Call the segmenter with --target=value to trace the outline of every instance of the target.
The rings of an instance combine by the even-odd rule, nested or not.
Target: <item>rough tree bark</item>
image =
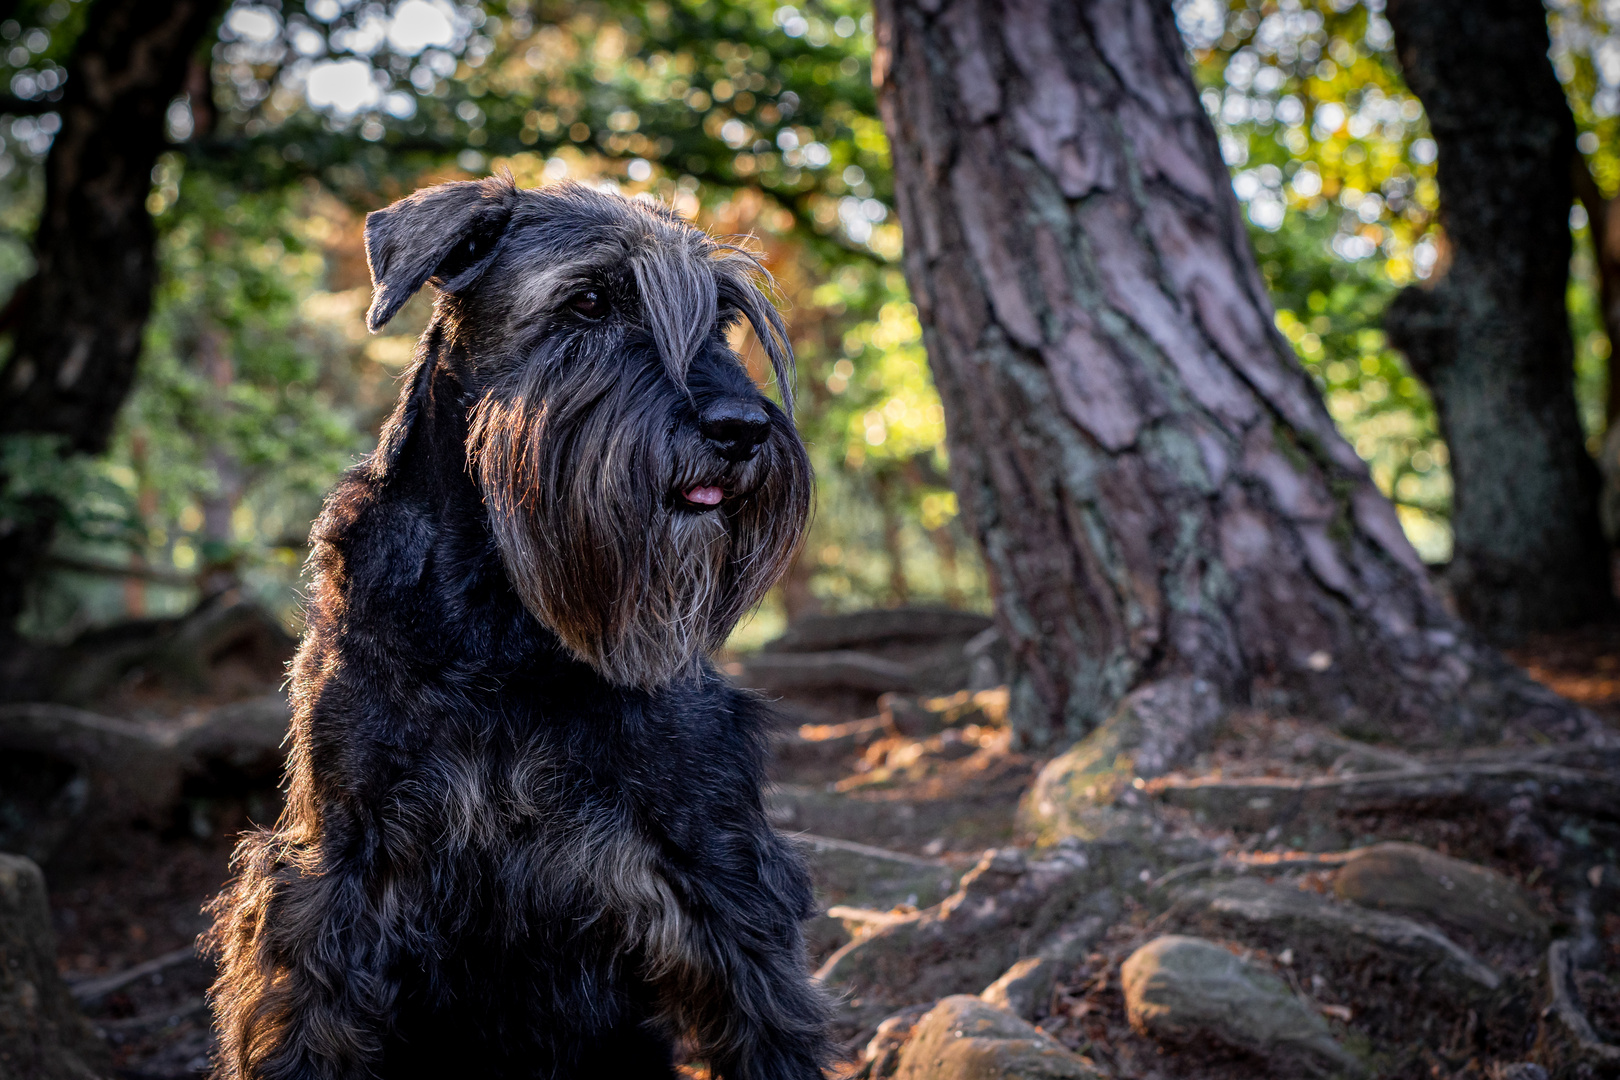
[[[52,105],[62,122],[45,165],[45,203],[34,241],[36,275],[19,289],[7,312],[14,344],[0,376],[0,438],[29,435],[58,437],[65,453],[96,453],[106,448],[117,412],[133,382],[156,273],[154,231],[146,205],[156,158],[167,148],[166,115],[171,101],[184,89],[189,63],[220,6],[218,0],[95,0],[67,67],[67,79],[61,101]],[[58,507],[38,498],[0,522],[0,641],[12,636],[25,590],[53,536]]]
[[[1450,264],[1436,280],[1401,292],[1386,314],[1387,332],[1434,395],[1454,477],[1454,556],[1446,576],[1463,616],[1490,636],[1510,640],[1527,630],[1569,627],[1594,620],[1612,611],[1609,560],[1598,517],[1599,472],[1586,450],[1573,394],[1572,344],[1566,306],[1576,125],[1549,59],[1545,9],[1539,0],[1390,0],[1388,10],[1405,79],[1424,104],[1437,146],[1442,219],[1451,252]]]
[[[1166,679],[1206,679],[1224,699],[1296,708],[1365,726],[1459,737],[1484,735],[1506,716],[1538,712],[1540,724],[1578,723],[1578,713],[1515,671],[1443,610],[1387,501],[1335,427],[1287,343],[1277,332],[1212,128],[1200,103],[1165,0],[879,0],[876,77],[894,159],[907,272],[946,415],[953,480],[993,577],[999,623],[1014,651],[1013,715],[1034,743],[1088,732],[1133,688]]]

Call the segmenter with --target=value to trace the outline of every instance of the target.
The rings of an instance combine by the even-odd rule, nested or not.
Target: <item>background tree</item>
[[[1598,471],[1585,446],[1573,393],[1572,347],[1566,301],[1571,245],[1572,163],[1577,161],[1575,122],[1547,56],[1546,13],[1539,0],[1493,0],[1489,3],[1397,2],[1388,8],[1406,81],[1423,101],[1438,150],[1441,219],[1448,242],[1449,262],[1437,279],[1401,292],[1385,316],[1390,336],[1434,394],[1455,477],[1453,558],[1446,575],[1462,615],[1489,634],[1511,639],[1526,630],[1580,625],[1612,610],[1608,548],[1598,523]]]
[[[89,7],[51,6],[62,35],[77,37],[65,71],[49,65],[31,74],[26,85],[36,96],[0,105],[0,110],[50,115],[53,140],[44,171],[43,207],[33,239],[34,274],[12,298],[4,316],[13,344],[0,375],[0,439],[22,436],[35,441],[35,456],[100,452],[107,446],[116,415],[133,381],[155,280],[154,230],[146,207],[154,164],[166,146],[168,103],[181,91],[194,54],[217,10],[216,0],[178,0],[160,5],[133,0],[100,0]],[[0,642],[10,642],[25,587],[51,540],[60,508],[55,498],[40,494],[0,504]]]
[[[925,5],[888,0],[878,6],[880,102],[893,149],[897,198],[908,241],[905,263],[946,414],[953,478],[996,585],[998,622],[1015,649],[1014,718],[1035,741],[1087,731],[1130,689],[1165,677],[1201,676],[1230,700],[1269,699],[1348,720],[1471,734],[1508,711],[1560,710],[1443,611],[1390,506],[1332,422],[1274,323],[1217,146],[1167,5],[1112,2]]]

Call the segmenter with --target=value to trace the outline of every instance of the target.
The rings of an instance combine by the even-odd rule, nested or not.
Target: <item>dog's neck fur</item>
[[[418,628],[434,638],[433,648],[483,666],[533,678],[554,667],[553,675],[575,682],[586,680],[610,687],[593,669],[571,657],[555,634],[525,608],[506,575],[485,511],[483,497],[465,464],[469,410],[476,399],[470,358],[453,344],[453,336],[436,323],[425,336],[423,353],[409,395],[402,396],[369,469],[368,501],[406,507],[422,526],[421,538],[408,554],[415,560],[418,587],[457,597],[455,626]]]

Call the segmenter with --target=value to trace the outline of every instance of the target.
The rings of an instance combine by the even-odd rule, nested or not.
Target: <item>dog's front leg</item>
[[[685,957],[659,983],[666,1014],[674,1026],[695,1037],[715,1073],[726,1080],[820,1080],[831,1053],[825,1030],[829,1010],[823,994],[810,978],[800,922],[814,911],[808,876],[799,861],[774,834],[743,838],[728,858],[708,862],[701,874],[678,875],[686,923],[681,936]]]
[[[323,865],[310,853],[298,851],[268,830],[243,841],[237,857],[241,873],[214,905],[217,921],[210,939],[221,971],[212,991],[220,1038],[215,1080],[342,1080],[373,1076],[382,1049],[383,1021],[396,990],[389,972],[396,943],[380,915],[376,892],[358,866]]]

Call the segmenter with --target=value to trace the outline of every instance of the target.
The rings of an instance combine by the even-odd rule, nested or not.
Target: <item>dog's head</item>
[[[782,319],[762,290],[763,270],[746,251],[717,241],[660,206],[568,184],[523,191],[504,178],[427,188],[366,218],[366,247],[375,291],[367,323],[375,332],[426,282],[440,291],[431,334],[459,358],[473,396],[465,450],[467,467],[480,486],[508,577],[527,608],[575,654],[617,685],[653,688],[690,673],[785,571],[802,539],[810,508],[810,465],[791,418],[792,359]],[[727,341],[727,332],[742,319],[750,322],[772,365],[787,411],[764,397]],[[384,436],[383,456],[406,436],[403,418]]]

